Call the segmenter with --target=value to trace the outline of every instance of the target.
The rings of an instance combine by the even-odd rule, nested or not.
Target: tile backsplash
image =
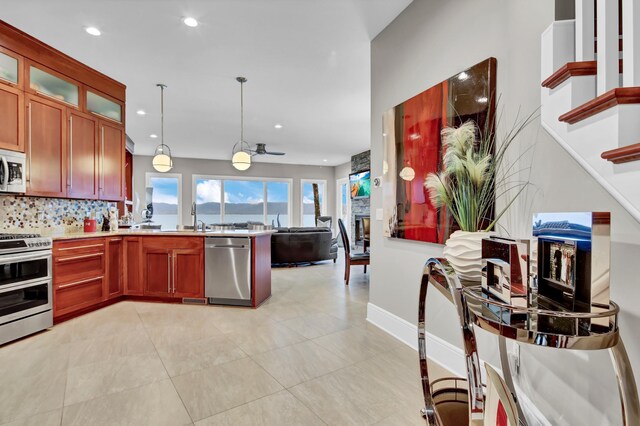
[[[102,215],[107,214],[109,207],[116,204],[107,201],[42,198],[21,196],[3,195],[0,199],[0,218],[2,222],[1,228],[2,232],[31,232],[46,235],[77,232],[82,232],[84,225],[84,218],[94,213],[99,225],[102,221]]]

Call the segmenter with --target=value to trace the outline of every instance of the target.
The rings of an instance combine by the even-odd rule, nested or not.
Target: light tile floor
[[[343,264],[329,262],[312,266],[274,269],[272,275],[273,297],[257,310],[242,308],[122,302],[56,326],[50,330],[0,348],[0,424],[23,425],[99,425],[103,424],[160,425],[348,425],[371,424],[398,425],[424,424],[419,414],[422,397],[416,352],[366,322],[366,304],[368,300],[368,278],[359,266],[353,270],[349,288],[342,283]],[[433,364],[434,376],[443,376],[446,372]]]

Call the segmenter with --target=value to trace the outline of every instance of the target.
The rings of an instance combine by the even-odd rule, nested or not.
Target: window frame
[[[304,225],[304,185],[307,183],[313,184],[314,183],[323,184],[324,186],[323,202],[321,204],[321,216],[327,216],[328,200],[328,193],[327,180],[323,179],[300,179],[300,226],[303,227]]]
[[[178,181],[178,185],[177,198],[178,204],[177,208],[178,212],[178,216],[177,225],[183,225],[182,218],[182,173],[169,173],[149,172],[145,172],[145,193],[144,197],[146,197],[146,188],[150,187],[150,180],[153,178],[176,178]]]
[[[287,205],[287,213],[289,220],[289,227],[293,221],[292,215],[293,179],[289,178],[265,177],[225,176],[218,175],[192,174],[192,203],[196,201],[197,197],[196,190],[196,180],[221,180],[221,196],[220,217],[221,223],[225,223],[225,206],[226,202],[225,197],[225,181],[259,181],[263,183],[263,223],[268,224],[266,223],[267,217],[268,202],[267,195],[267,182],[280,182],[288,184]]]

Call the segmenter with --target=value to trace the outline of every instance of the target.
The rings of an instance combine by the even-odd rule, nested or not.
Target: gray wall
[[[503,119],[499,130],[512,121],[519,108],[526,114],[536,109],[540,100],[540,66],[540,34],[554,19],[555,5],[553,0],[460,0],[453,2],[434,0],[414,0],[412,4],[372,42],[372,112],[371,123],[372,145],[372,176],[382,175],[383,148],[381,132],[383,112],[460,71],[491,56],[498,59],[498,92],[501,96]],[[521,138],[522,148],[534,145],[530,178],[534,186],[501,224],[513,233],[520,234],[529,227],[533,211],[612,211],[612,250],[611,297],[621,305],[621,332],[638,378],[640,374],[640,340],[634,336],[640,325],[640,276],[636,265],[640,255],[640,225],[547,134],[537,120]],[[619,407],[613,372],[606,352],[562,351],[522,346],[522,371],[517,381],[531,399],[553,424],[620,424]],[[383,238],[381,220],[372,222],[372,266],[369,302],[416,325],[417,318],[419,282],[424,263],[428,258],[442,256],[442,246]],[[438,294],[428,303],[427,330],[443,339],[460,346],[460,334],[452,308]],[[495,364],[497,340],[486,333],[478,331],[480,356]],[[372,211],[382,207],[382,191],[374,189],[371,200]]]
[[[288,178],[293,179],[292,197],[292,212],[293,222],[289,226],[298,226],[300,222],[301,179],[322,179],[327,181],[327,214],[335,216],[335,190],[334,167],[328,166],[318,166],[279,164],[254,162],[247,171],[241,172],[233,168],[230,161],[182,158],[174,158],[174,168],[169,172],[182,174],[182,220],[184,225],[192,223],[190,212],[192,201],[192,175],[210,175],[246,177]],[[145,173],[155,171],[152,166],[152,157],[135,155],[134,160],[134,211],[138,216],[144,204]]]

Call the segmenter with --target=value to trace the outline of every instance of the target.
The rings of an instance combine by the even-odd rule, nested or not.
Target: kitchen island
[[[54,322],[60,322],[122,300],[132,299],[172,303],[187,303],[206,304],[204,278],[205,272],[204,240],[209,237],[219,237],[248,238],[251,243],[250,265],[251,307],[256,308],[271,296],[271,231],[228,230],[224,231],[180,231],[127,229],[114,232],[76,233],[53,236],[53,294]]]

